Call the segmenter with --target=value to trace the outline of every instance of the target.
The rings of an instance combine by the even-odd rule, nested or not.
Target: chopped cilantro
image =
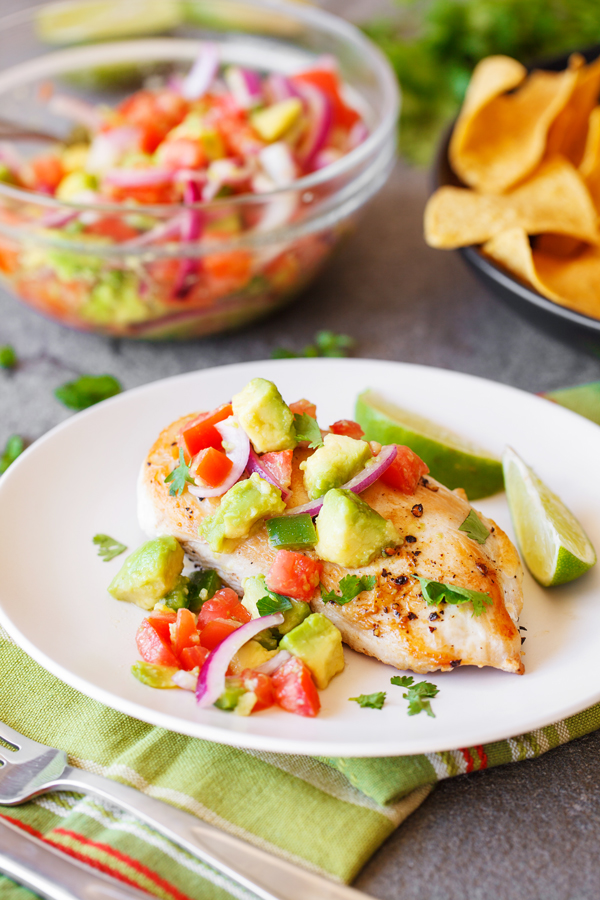
[[[325,591],[321,588],[321,598],[323,602],[334,601],[339,605],[345,605],[356,597],[362,592],[367,590],[371,590],[375,587],[376,580],[375,576],[364,576],[348,575],[340,580],[339,585],[341,591],[341,595],[336,594],[335,591]]]
[[[18,435],[11,435],[8,439],[1,457],[0,458],[0,475],[2,475],[24,450],[24,440]]]
[[[362,694],[357,697],[348,698],[349,700],[357,702],[359,706],[365,708],[382,709],[385,702],[386,696],[386,692],[376,692],[368,695]]]
[[[275,348],[271,354],[274,359],[329,357],[337,358],[346,357],[356,344],[355,339],[347,335],[339,334],[329,330],[321,330],[315,334],[314,343],[305,346],[303,350],[298,352],[283,347]]]
[[[294,424],[298,441],[307,441],[310,448],[314,449],[323,445],[323,440],[320,429],[315,419],[310,416],[306,413],[294,414]]]
[[[411,716],[424,712],[431,717],[435,717],[429,701],[439,693],[439,690],[435,684],[424,681],[415,683],[413,676],[393,676],[390,680],[393,685],[408,688],[408,692],[403,694],[403,698],[408,700],[408,715]]]
[[[461,605],[468,602],[472,602],[474,618],[484,613],[485,607],[493,604],[493,600],[489,594],[468,589],[457,585],[442,583],[422,577],[415,576],[420,583],[423,596],[428,605],[438,605],[444,601],[448,604],[455,605]]]
[[[0,347],[0,367],[7,369],[10,369],[15,367],[17,363],[17,356],[14,348],[10,345],[7,345]]]
[[[103,558],[104,561],[109,561],[124,552],[127,548],[126,546],[108,535],[102,534],[98,534],[93,537],[93,543],[98,546],[98,555]]]
[[[122,391],[122,386],[118,380],[110,375],[82,375],[76,380],[63,384],[54,391],[55,397],[68,408],[78,411],[83,410],[93,405],[118,394]]]
[[[490,532],[484,524],[480,520],[475,510],[471,510],[468,515],[459,527],[459,531],[465,532],[470,538],[483,545],[490,533]]]
[[[183,448],[179,447],[179,463],[164,480],[167,483],[171,483],[169,491],[169,496],[180,496],[185,488],[186,483],[195,483],[193,477],[189,475],[190,470],[184,459]]]
[[[289,598],[271,591],[269,594],[257,601],[257,609],[260,616],[264,616],[279,612],[283,612],[292,608],[292,604]]]

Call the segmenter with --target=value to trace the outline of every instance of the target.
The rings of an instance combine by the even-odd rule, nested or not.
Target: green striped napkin
[[[437,780],[535,756],[600,727],[600,704],[562,722],[505,741],[448,752],[397,758],[371,759],[316,759],[240,750],[175,734],[134,720],[81,695],[38,666],[0,628],[0,719],[24,734],[67,751],[72,764],[131,785],[148,794],[182,808],[262,848],[339,881],[350,882],[392,831],[424,800]],[[65,853],[164,900],[252,900],[252,896],[130,816],[97,799],[62,792],[42,797],[16,808],[0,807],[0,816]],[[600,383],[544,395],[600,423]],[[34,894],[0,877],[0,896],[5,900],[32,900]]]

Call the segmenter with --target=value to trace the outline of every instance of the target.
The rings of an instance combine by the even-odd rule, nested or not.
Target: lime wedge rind
[[[359,395],[356,404],[355,417],[365,432],[367,439],[376,440],[384,444],[394,443],[408,445],[426,462],[433,477],[451,489],[462,487],[471,501],[495,494],[503,489],[502,462],[488,451],[418,414],[400,408],[375,391],[369,390]]]
[[[564,504],[524,462],[512,448],[507,448],[504,455],[503,464],[507,496],[514,529],[522,556],[533,577],[544,586],[553,586],[570,582],[587,572],[596,563],[597,557],[594,548],[578,520]]]

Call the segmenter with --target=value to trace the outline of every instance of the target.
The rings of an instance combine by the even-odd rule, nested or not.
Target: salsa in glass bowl
[[[68,326],[117,337],[165,339],[198,337],[243,325],[285,304],[311,281],[342,237],[353,227],[359,210],[384,183],[393,165],[398,101],[395,78],[381,54],[354,27],[317,9],[266,0],[193,0],[184,5],[170,0],[150,0],[120,15],[113,0],[48,5],[4,20],[3,42],[18,49],[0,76],[0,118],[14,123],[15,140],[0,143],[0,275],[4,284],[26,304]]]

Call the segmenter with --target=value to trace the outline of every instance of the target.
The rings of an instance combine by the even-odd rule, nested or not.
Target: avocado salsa
[[[226,405],[186,420],[178,438],[179,454],[164,482],[164,502],[212,498],[211,514],[202,517],[198,531],[218,563],[221,554],[231,553],[246,540],[264,532],[273,551],[263,572],[245,579],[241,598],[210,568],[184,574],[185,558],[181,544],[170,534],[151,539],[129,555],[107,589],[115,599],[136,604],[148,613],[135,635],[140,659],[132,668],[133,675],[151,687],[197,690],[201,674],[221,686],[214,702],[218,708],[246,716],[275,705],[303,716],[316,716],[320,707],[319,694],[344,667],[341,631],[323,614],[312,612],[310,602],[320,596],[332,603],[346,604],[375,585],[376,578],[349,576],[357,582],[348,594],[342,578],[342,595],[321,590],[323,560],[349,570],[365,566],[403,542],[395,527],[358,496],[365,486],[391,472],[396,448],[367,443],[358,423],[342,419],[323,432],[316,422],[316,407],[306,399],[287,405],[273,382],[255,377]],[[306,457],[297,470],[310,501],[302,507],[290,506],[294,450]],[[428,466],[412,454],[413,491]],[[403,459],[403,478],[411,470]],[[303,438],[310,433],[311,447]]]
[[[360,114],[344,100],[344,86],[332,60],[318,61],[313,68],[286,76],[220,64],[216,46],[205,43],[191,72],[154,82],[117,103],[92,105],[47,86],[49,112],[77,123],[71,139],[29,159],[10,146],[0,163],[0,181],[31,193],[31,199],[18,206],[0,190],[0,276],[12,290],[38,310],[73,327],[119,336],[162,338],[200,335],[239,325],[279,305],[311,279],[341,235],[341,226],[319,230],[305,228],[302,236],[265,243],[265,237],[301,221],[331,190],[322,184],[312,196],[277,192],[341,159],[369,136]],[[57,209],[36,200],[36,195],[61,201]]]

